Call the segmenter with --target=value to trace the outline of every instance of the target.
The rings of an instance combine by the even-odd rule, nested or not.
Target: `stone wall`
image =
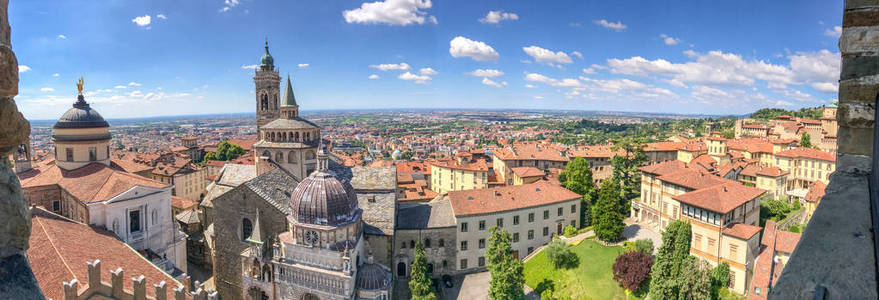
[[[419,229],[413,230],[397,230],[396,235],[394,249],[395,253],[394,258],[394,264],[389,266],[394,275],[394,278],[408,278],[411,271],[411,264],[414,259],[414,250],[411,243],[420,241],[422,245],[426,245],[426,240],[430,239],[430,246],[425,248],[425,252],[428,264],[433,264],[433,270],[432,277],[437,277],[448,274],[449,275],[455,274],[457,269],[456,260],[457,247],[456,234],[456,227],[446,227],[442,228]],[[401,263],[405,265],[406,272],[406,276],[400,276],[398,268]],[[443,264],[444,260],[446,264],[444,268]],[[441,240],[443,246],[439,245]]]
[[[8,159],[10,153],[19,145],[27,140],[30,133],[30,126],[28,122],[18,110],[13,98],[18,93],[18,62],[11,48],[9,20],[7,12],[8,8],[8,0],[0,0],[0,221],[0,257],[0,299],[44,299],[24,252],[29,248],[29,240],[31,229],[31,217],[27,202],[21,190],[20,183]]]
[[[242,241],[242,218],[248,218],[255,226],[257,210],[259,210],[259,217],[261,233],[263,237],[275,236],[287,230],[286,215],[264,200],[245,185],[239,185],[238,187],[213,200],[216,217],[214,221],[216,256],[213,260],[213,266],[216,287],[223,299],[239,299],[242,294],[241,285],[241,277],[242,273],[240,259],[241,253],[249,245]]]
[[[806,228],[798,245],[779,278],[775,287],[770,288],[770,298],[783,299],[824,299],[877,299],[876,265],[874,247],[874,237],[868,184],[872,152],[875,102],[879,88],[879,0],[846,0],[839,46],[842,56],[837,115],[839,123],[839,135],[836,171],[832,176],[825,195]]]

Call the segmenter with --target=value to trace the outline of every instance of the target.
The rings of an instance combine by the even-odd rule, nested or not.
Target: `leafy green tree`
[[[580,223],[582,227],[590,226],[592,222],[591,213],[590,209],[594,201],[596,190],[595,186],[593,182],[591,169],[588,162],[583,157],[578,157],[567,164],[565,169],[560,175],[560,180],[566,188],[582,196],[581,199],[581,210],[580,208],[581,218]]]
[[[598,239],[607,242],[616,242],[622,236],[625,225],[623,221],[624,217],[620,212],[620,197],[619,188],[616,182],[611,180],[604,183],[601,187],[596,205],[592,211],[593,217],[593,229]]]
[[[434,292],[428,272],[424,248],[420,241],[416,243],[414,256],[414,260],[411,266],[410,279],[408,285],[413,298],[410,299],[423,300],[435,300],[436,296]]]
[[[806,148],[812,148],[814,147],[811,142],[811,138],[809,134],[807,132],[803,132],[802,136],[801,134],[800,146]]]
[[[728,139],[733,139],[735,138],[735,134],[734,130],[730,129],[728,129],[721,132],[722,136],[722,137]]]
[[[644,253],[648,255],[652,255],[654,248],[653,241],[650,239],[639,239],[633,242],[624,242],[624,248],[626,252],[635,251],[639,251]]]
[[[566,269],[575,267],[579,264],[579,260],[575,253],[571,250],[569,245],[563,241],[555,239],[547,245],[546,250],[547,259],[552,263],[555,268],[560,269]]]
[[[499,227],[493,227],[490,229],[489,246],[485,253],[488,260],[488,269],[491,275],[489,290],[489,295],[491,299],[525,299],[523,287],[525,281],[523,271],[524,266],[521,261],[513,257],[512,252],[510,234]]]
[[[728,263],[724,262],[717,265],[712,271],[712,285],[720,287],[725,287],[729,285],[730,277],[730,268]]]
[[[625,154],[614,156],[611,160],[611,164],[613,168],[613,173],[612,180],[619,183],[620,203],[620,213],[624,216],[628,216],[630,212],[630,200],[640,196],[640,173],[637,168],[646,164],[647,157],[643,150],[644,146],[644,138],[634,137],[617,140],[614,147],[624,150]]]
[[[242,155],[246,152],[241,146],[231,143],[227,141],[219,142],[216,153],[207,153],[204,158],[204,160],[215,160],[228,161],[237,158]]]
[[[689,256],[684,259],[681,267],[683,272],[680,275],[679,279],[681,282],[680,291],[677,298],[680,299],[707,300],[711,300],[712,280],[712,271],[706,262],[700,260],[694,256]]]
[[[677,299],[681,291],[684,282],[680,280],[682,271],[682,265],[685,259],[689,254],[689,250],[691,230],[691,225],[687,222],[678,220],[670,223],[662,234],[662,243],[657,252],[656,259],[651,271],[650,298],[655,299]]]

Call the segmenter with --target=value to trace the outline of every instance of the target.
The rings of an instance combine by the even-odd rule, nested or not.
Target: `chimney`
[[[146,284],[144,275],[141,275],[137,277],[132,277],[132,281],[133,297],[134,300],[146,300]]]
[[[183,286],[185,292],[189,292],[191,289],[191,276],[188,276],[190,275],[184,273],[181,277],[181,279],[180,280]]]
[[[123,281],[124,274],[122,267],[110,271],[111,283],[111,294],[113,298],[118,299],[122,299],[126,297],[123,288],[124,288]]]
[[[182,286],[182,285],[178,287],[173,289],[174,296],[175,300],[186,300],[186,292],[184,286]]]

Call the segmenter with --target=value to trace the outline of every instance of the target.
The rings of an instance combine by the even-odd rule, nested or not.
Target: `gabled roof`
[[[448,194],[455,216],[475,215],[520,209],[580,199],[581,196],[560,186],[544,181],[540,181],[529,184],[483,189],[456,191],[450,191]]]
[[[77,279],[80,289],[88,284],[88,269],[86,263],[99,259],[101,263],[103,281],[110,282],[108,271],[123,268],[126,278],[122,281],[126,290],[132,290],[132,282],[129,278],[144,275],[148,288],[164,280],[169,286],[166,299],[173,299],[173,288],[182,285],[172,277],[159,269],[130,247],[116,237],[113,232],[73,221],[51,213],[40,208],[32,208],[32,231],[29,239],[30,245],[27,254],[31,267],[43,293],[47,298],[64,299],[62,282]],[[155,289],[147,288],[145,293],[151,298],[155,296]]]
[[[534,167],[513,167],[511,169],[514,174],[522,178],[537,177],[541,177],[545,175],[543,171]]]
[[[767,191],[753,187],[746,186],[737,182],[732,181],[728,183],[700,189],[672,197],[674,199],[687,204],[723,214],[728,213],[737,207],[762,195]]]
[[[811,184],[806,195],[805,194],[804,200],[811,203],[818,203],[822,199],[825,194],[825,192],[827,185],[818,180]]]
[[[758,233],[763,229],[756,226],[740,223],[734,223],[722,229],[722,234],[731,236],[745,240],[748,240]]]
[[[171,187],[164,183],[120,170],[100,163],[91,163],[85,166],[72,170],[64,170],[56,165],[52,165],[44,169],[36,170],[36,169],[23,173],[21,177],[21,184],[22,188],[42,186],[57,185],[72,195],[82,203],[92,203],[105,201],[126,191],[135,186],[140,186],[156,188],[166,188]]]
[[[565,162],[569,160],[558,151],[549,147],[532,143],[523,144],[515,144],[507,148],[499,148],[492,151],[493,155],[502,160],[534,160],[557,161]]]
[[[805,158],[810,159],[821,160],[831,162],[836,162],[836,157],[833,153],[825,152],[820,150],[809,148],[798,147],[798,148],[791,149],[779,152],[775,154],[777,156],[793,158]]]

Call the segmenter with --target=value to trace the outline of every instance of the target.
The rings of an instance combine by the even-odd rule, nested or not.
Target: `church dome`
[[[260,61],[260,66],[273,66],[273,58],[269,52],[267,43],[266,41],[265,47],[265,51],[263,55],[261,56]]]
[[[102,128],[109,127],[109,125],[97,111],[91,108],[88,103],[86,103],[83,96],[79,95],[77,102],[72,105],[74,106],[65,112],[54,126],[54,128]]]
[[[340,181],[333,175],[324,171],[316,171],[301,181],[294,190],[290,198],[291,217],[299,223],[317,225],[339,226],[353,221],[357,214],[358,208],[358,203],[355,192],[350,183]]]
[[[391,279],[390,273],[379,265],[372,263],[366,263],[359,268],[356,280],[356,285],[358,290],[387,290],[389,286]]]

